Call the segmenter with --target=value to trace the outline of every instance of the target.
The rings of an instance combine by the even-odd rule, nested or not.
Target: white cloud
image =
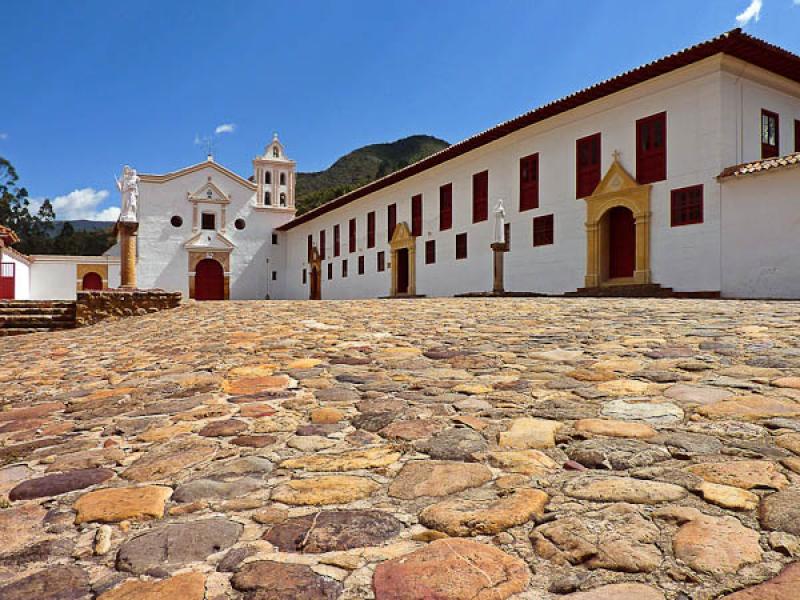
[[[744,26],[750,23],[752,20],[759,21],[761,11],[763,4],[763,0],[751,0],[750,4],[743,12],[736,16],[736,21],[740,26]],[[795,0],[795,4],[798,4],[798,0]]]
[[[115,206],[105,207],[100,206],[110,197],[110,192],[106,190],[96,190],[92,188],[85,188],[72,191],[68,194],[55,197],[52,201],[57,220],[73,220],[80,219],[104,221],[116,221],[120,213],[120,208]],[[29,210],[33,213],[37,212],[43,201],[43,198],[30,198],[31,203]]]
[[[233,123],[225,123],[217,126],[215,130],[215,134],[233,133],[237,126]]]

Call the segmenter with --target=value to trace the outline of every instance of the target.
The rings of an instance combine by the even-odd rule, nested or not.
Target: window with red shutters
[[[539,155],[537,153],[520,159],[520,191],[519,210],[523,211],[538,208],[539,204]]]
[[[551,214],[533,218],[533,246],[537,246],[550,245],[554,243],[554,216]]]
[[[348,276],[348,260],[344,259],[341,264],[341,274],[344,279]]]
[[[448,184],[441,186],[439,192],[439,211],[440,231],[448,230],[452,228],[452,183],[448,183]]]
[[[338,257],[340,254],[340,227],[337,223],[333,230],[334,237],[333,246],[333,251],[334,257]]]
[[[412,229],[411,234],[414,236],[421,236],[423,227],[422,208],[423,197],[421,193],[412,197]]]
[[[376,219],[376,215],[374,211],[370,211],[367,216],[367,247],[371,248],[375,247],[375,239]]]
[[[694,224],[703,223],[703,185],[697,185],[684,188],[671,190],[671,225],[672,227]]]
[[[325,250],[326,242],[326,234],[325,230],[321,230],[319,234],[319,245],[320,243],[319,251],[320,259],[324,260],[326,257],[325,253],[326,249]]]
[[[352,253],[356,252],[356,245],[357,232],[356,227],[357,227],[355,218],[349,219],[349,252]]]
[[[396,204],[388,205],[387,214],[387,233],[388,241],[391,241],[397,222],[397,217]]]
[[[666,179],[666,166],[667,162],[666,147],[666,111],[636,121],[637,149],[636,159],[637,181],[641,184],[650,183]]]
[[[466,259],[468,246],[467,245],[467,233],[456,234],[456,259]]]
[[[427,240],[425,244],[425,264],[434,264],[436,259],[436,249],[435,240]]]
[[[358,273],[359,275],[363,275],[365,271],[365,257],[362,255],[358,257]]]
[[[377,272],[381,272],[385,271],[385,252],[380,250],[377,254]]]
[[[769,158],[779,156],[779,116],[775,113],[762,108],[761,115],[761,158]]]
[[[800,120],[794,120],[794,152],[800,152]]]
[[[576,198],[583,198],[591,195],[601,179],[601,133],[592,135],[576,140]]]
[[[484,171],[473,175],[472,190],[472,222],[476,223],[484,221],[488,219],[488,171]]]
[[[309,234],[307,238],[307,262],[310,262],[312,259],[313,239],[313,235]]]

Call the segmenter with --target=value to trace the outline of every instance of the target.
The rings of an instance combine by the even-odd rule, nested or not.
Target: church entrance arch
[[[221,300],[225,299],[224,271],[222,265],[214,259],[207,258],[198,262],[195,268],[195,300]]]

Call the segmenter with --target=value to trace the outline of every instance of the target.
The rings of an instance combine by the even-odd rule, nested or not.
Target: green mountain
[[[362,147],[340,158],[324,171],[305,173],[297,173],[295,199],[298,215],[303,213],[356,188],[389,174],[424,158],[449,146],[448,142],[431,136],[423,135],[415,135],[389,143],[375,144]]]

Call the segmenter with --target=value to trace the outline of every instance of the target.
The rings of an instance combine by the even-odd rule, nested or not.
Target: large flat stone
[[[122,477],[136,482],[164,481],[196,464],[209,459],[214,455],[216,446],[213,442],[188,438],[180,438],[171,442],[154,447],[136,461],[121,474]]]
[[[25,481],[19,484],[9,492],[9,499],[13,501],[33,499],[43,497],[55,496],[95,485],[103,482],[114,476],[114,472],[108,469],[82,469],[53,474]]]
[[[733,418],[748,421],[755,421],[763,419],[779,417],[800,417],[800,403],[767,396],[749,396],[729,399],[703,406],[697,409],[698,413],[711,419],[729,419]]]
[[[335,472],[368,469],[387,466],[392,464],[400,458],[401,454],[387,446],[376,447],[335,453],[324,454],[320,453],[286,460],[281,463],[282,468],[293,469],[302,469],[307,471],[330,472]]]
[[[246,600],[336,600],[340,595],[343,588],[342,583],[315,573],[309,566],[261,560],[247,563],[231,579],[232,588],[245,593]]]
[[[752,586],[720,598],[720,600],[788,600],[800,597],[800,562],[795,562],[788,565],[776,576],[760,584]]]
[[[555,446],[555,432],[563,426],[560,422],[534,418],[521,418],[513,420],[508,431],[499,434],[499,445],[504,448],[519,449],[538,449],[551,448]]]
[[[273,490],[271,500],[292,505],[315,505],[344,504],[368,497],[382,487],[368,478],[351,476],[326,476],[304,479],[296,479],[280,485]]]
[[[86,600],[90,597],[89,580],[87,574],[80,568],[70,565],[58,565],[39,571],[0,588],[0,599],[5,600]]]
[[[664,600],[665,596],[662,592],[648,585],[637,583],[621,583],[601,586],[588,591],[578,592],[563,596],[563,600]]]
[[[479,487],[492,479],[491,470],[480,464],[449,461],[414,461],[405,464],[389,488],[389,496],[405,499],[412,499],[424,496],[445,496],[474,487]]]
[[[528,583],[530,576],[527,565],[519,559],[511,556],[492,546],[465,539],[441,539],[433,542],[417,551],[379,564],[373,576],[373,587],[376,600],[504,600],[524,590]]]
[[[800,536],[800,488],[791,488],[768,495],[763,499],[759,508],[759,519],[762,527],[769,530],[782,531],[788,532]]]
[[[718,576],[736,573],[745,565],[760,562],[762,555],[758,532],[745,527],[736,519],[732,517],[717,518],[703,517],[691,521],[681,526],[673,540],[673,550],[676,558],[682,561],[696,571]]]
[[[777,464],[770,461],[758,460],[732,460],[726,462],[700,463],[687,468],[687,471],[702,478],[707,481],[714,483],[732,486],[747,490],[755,488],[783,489],[788,483],[788,479],[781,472]]]
[[[116,587],[100,595],[97,600],[205,600],[205,577],[202,573],[187,572],[159,581],[150,581],[128,580]]]
[[[626,502],[638,504],[656,504],[664,502],[673,502],[685,497],[688,493],[686,489],[680,486],[663,482],[642,480],[625,477],[604,477],[584,476],[569,481],[564,489],[565,493],[574,498],[604,502]]]
[[[108,523],[117,522],[124,520],[140,520],[163,517],[165,504],[172,494],[172,489],[165,486],[142,486],[140,487],[110,488],[92,491],[81,496],[76,502],[74,506],[77,513],[75,521],[78,524],[92,521]]]

